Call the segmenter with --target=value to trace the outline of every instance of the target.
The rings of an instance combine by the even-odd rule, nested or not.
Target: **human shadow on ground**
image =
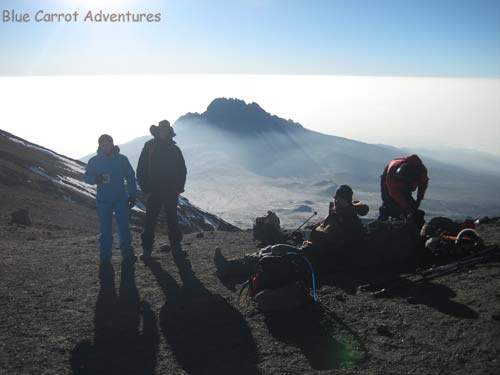
[[[100,287],[95,308],[95,327],[93,344],[88,340],[84,340],[76,345],[71,354],[70,363],[73,374],[81,375],[86,374],[145,374],[154,374],[156,365],[159,346],[159,334],[157,324],[157,320],[148,303],[140,301],[140,297],[135,282],[135,272],[133,264],[123,263],[121,267],[121,279],[118,296],[116,292],[114,279],[115,275],[112,265],[102,266],[99,272]],[[142,332],[139,331],[142,316]]]
[[[318,370],[327,370],[352,367],[368,359],[368,352],[361,338],[332,312],[319,305],[312,305],[302,309],[285,313],[281,312],[269,314],[265,314],[265,321],[272,336],[285,343],[299,348],[306,358],[313,369]]]
[[[456,295],[454,291],[447,286],[431,282],[420,282],[416,283],[402,277],[396,281],[396,285],[392,288],[387,289],[381,296],[385,298],[405,298],[410,304],[422,304],[434,309],[444,314],[463,319],[476,319],[480,316],[476,311],[465,305],[453,300]]]
[[[468,319],[475,319],[479,317],[478,313],[469,307],[453,300],[456,294],[452,289],[445,285],[436,283],[430,281],[420,281],[419,277],[414,275],[409,279],[394,269],[388,269],[378,268],[377,272],[371,271],[364,271],[354,270],[350,272],[348,270],[323,276],[321,280],[321,284],[326,285],[335,286],[343,290],[345,293],[353,295],[357,292],[360,286],[365,286],[364,291],[370,292],[374,293],[374,298],[399,298],[406,299],[409,303],[426,305],[442,313],[459,318]]]
[[[238,310],[225,300],[222,296],[214,294],[208,290],[193,272],[190,261],[182,251],[172,251],[174,261],[179,270],[182,285],[178,284],[176,280],[164,269],[158,261],[150,260],[145,264],[152,272],[165,295],[166,301],[160,312],[160,328],[178,363],[188,374],[259,374],[256,364],[258,358],[256,345],[250,330],[245,320]]]

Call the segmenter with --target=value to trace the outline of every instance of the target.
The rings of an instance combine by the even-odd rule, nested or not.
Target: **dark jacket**
[[[364,228],[358,216],[357,209],[353,204],[341,209],[331,210],[328,216],[322,222],[315,226],[311,232],[311,245],[316,248],[320,248],[327,251],[332,249],[339,249],[352,246],[364,237]]]
[[[186,165],[181,151],[172,139],[162,140],[157,134],[156,127],[151,127],[150,131],[155,138],[145,143],[140,156],[137,169],[137,179],[142,191],[149,193],[183,193],[186,179]]]

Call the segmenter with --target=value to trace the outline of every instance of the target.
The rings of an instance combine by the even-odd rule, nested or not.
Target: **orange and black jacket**
[[[424,197],[428,184],[429,179],[427,170],[420,158],[416,155],[412,155],[407,157],[395,158],[385,167],[382,178],[382,184],[383,196],[385,192],[401,209],[408,213],[412,213],[414,209],[411,198],[411,193],[418,189],[417,196],[417,200],[421,201]],[[396,174],[397,169],[404,163],[409,163],[414,165],[418,168],[420,172],[416,179],[409,183],[398,178]]]

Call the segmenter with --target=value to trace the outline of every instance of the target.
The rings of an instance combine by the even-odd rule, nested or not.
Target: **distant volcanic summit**
[[[304,128],[301,125],[291,120],[287,120],[271,114],[262,109],[256,102],[247,104],[244,100],[229,98],[217,98],[210,103],[205,112],[201,113],[189,113],[179,118],[176,123],[203,121],[223,130],[242,133],[257,133],[273,131],[274,132],[286,132]]]

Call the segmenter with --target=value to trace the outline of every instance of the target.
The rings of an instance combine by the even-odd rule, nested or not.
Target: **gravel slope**
[[[337,273],[323,282],[319,291],[321,305],[291,314],[265,317],[249,305],[236,303],[237,294],[231,284],[224,285],[214,276],[211,253],[219,245],[227,255],[241,255],[256,248],[249,232],[205,232],[203,236],[187,235],[184,244],[189,260],[179,257],[174,260],[171,253],[156,253],[156,260],[148,266],[138,262],[134,269],[121,268],[118,249],[114,253],[113,272],[98,273],[96,237],[93,232],[38,222],[35,217],[34,226],[26,228],[1,223],[0,260],[0,374],[124,374],[183,373],[197,374],[224,373],[286,373],[297,374],[323,372],[337,374],[498,374],[500,367],[500,263],[491,263],[438,279],[427,285],[404,287],[391,298],[374,298],[367,292],[357,292],[357,285],[363,282],[356,275]],[[490,242],[499,242],[499,224],[489,224],[480,228]],[[139,250],[139,235],[135,232],[135,246]],[[160,235],[159,243],[167,239]]]

